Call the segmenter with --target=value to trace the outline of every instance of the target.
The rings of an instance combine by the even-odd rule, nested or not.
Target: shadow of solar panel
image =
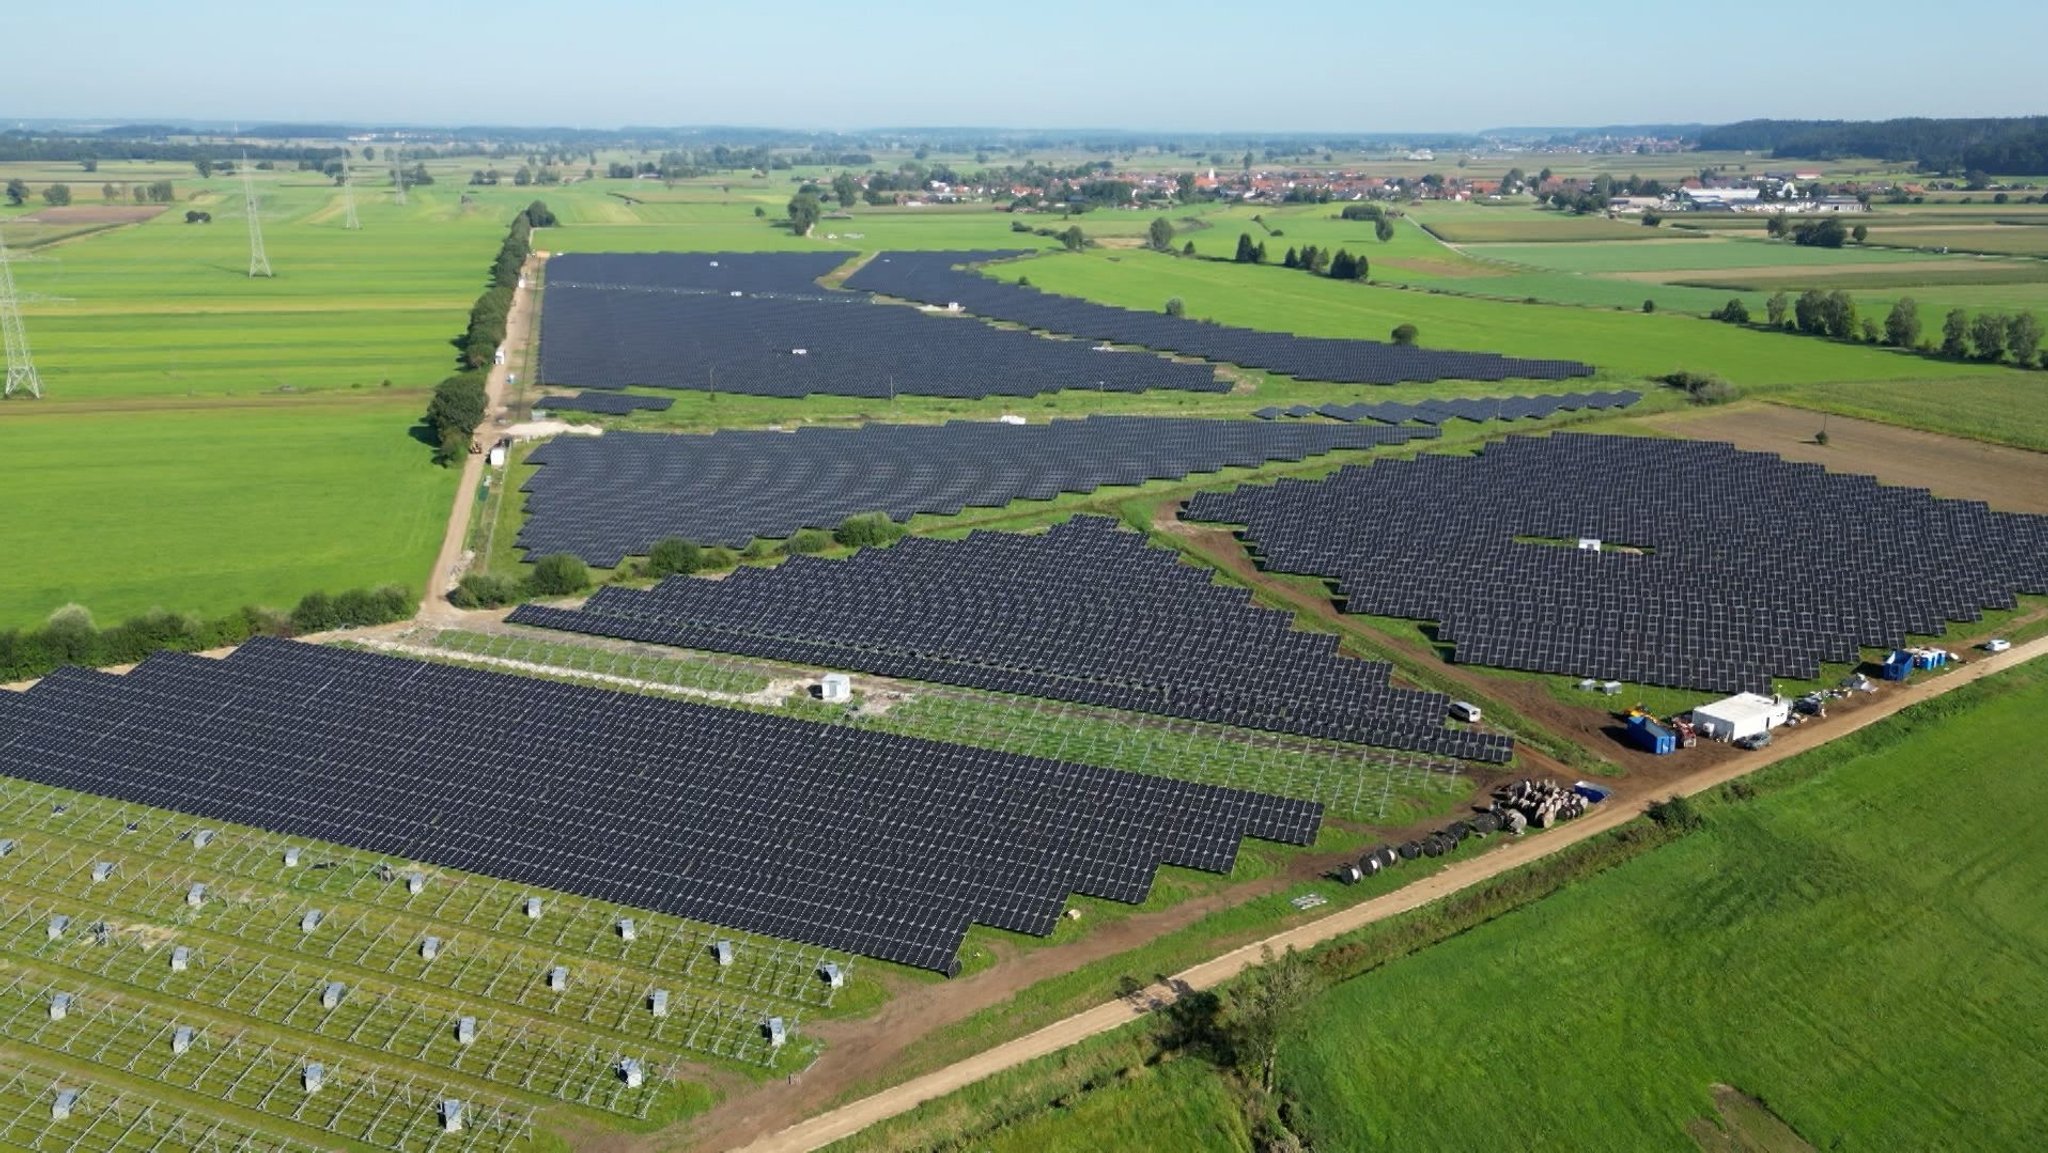
[[[1772,691],[1772,677],[1816,678],[1823,662],[1853,661],[1862,648],[1890,648],[2014,602],[2015,593],[2048,592],[2048,518],[1996,512],[1979,502],[1950,500],[1711,442],[1559,433],[1546,437],[1509,437],[1473,457],[1432,456],[1344,469],[1323,480],[1199,495],[1189,504],[1187,519],[1240,525],[1269,568],[1336,579],[1348,611],[1435,621],[1462,663],[1718,691]]]
[[[530,553],[571,552],[602,568],[614,566],[626,555],[642,555],[665,536],[741,548],[752,539],[783,539],[806,527],[833,529],[850,516],[881,512],[900,522],[919,514],[952,515],[969,506],[992,506],[1156,479],[1175,479],[1232,465],[1299,460],[1341,449],[1364,449],[1435,436],[1435,429],[1116,416],[1092,417],[1021,426],[989,422],[800,429],[793,433],[729,430],[703,435],[613,432],[598,438],[560,438],[536,449],[529,460],[542,466],[525,485],[528,515],[517,542]]]
[[[123,678],[64,668],[24,694],[0,694],[0,765],[19,778],[574,893],[950,973],[969,923],[1047,934],[1071,892],[1142,901],[1161,862],[1225,872],[1245,835],[1306,845],[1320,828],[1320,807],[1312,803],[812,723],[259,637],[223,661],[160,653]]]
[[[1104,305],[995,280],[958,267],[1031,254],[1023,250],[888,253],[879,254],[847,279],[846,287],[938,306],[958,305],[966,312],[1043,331],[1176,353],[1318,381],[1383,384],[1451,379],[1502,380],[1513,378],[1560,380],[1592,374],[1589,366],[1571,361],[1513,358],[1491,354],[1428,349],[1369,341],[1299,336],[1234,327]]]
[[[1445,728],[1447,697],[1392,687],[1388,665],[1340,656],[1335,636],[1295,632],[1291,614],[1256,606],[1245,589],[1214,585],[1207,574],[1104,518],[1080,517],[1038,536],[976,532],[964,541],[909,540],[838,562],[798,556],[774,569],[742,569],[719,581],[674,577],[647,591],[604,588],[579,611],[524,605],[511,616],[513,623],[1081,703],[1248,728],[1497,762],[1511,755],[1508,737]]]

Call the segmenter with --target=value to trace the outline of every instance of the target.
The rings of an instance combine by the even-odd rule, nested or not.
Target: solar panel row
[[[518,542],[531,553],[569,552],[607,568],[669,536],[740,548],[754,538],[783,539],[802,528],[834,528],[849,516],[880,511],[901,522],[917,514],[953,515],[970,506],[994,506],[1233,467],[1297,460],[1339,449],[1361,449],[1435,436],[1437,430],[1415,426],[1274,425],[1251,421],[1097,416],[1021,426],[990,422],[799,429],[793,433],[729,430],[703,435],[612,432],[597,438],[560,438],[537,449],[529,459],[542,467],[526,484],[528,515]]]
[[[914,538],[838,562],[798,556],[773,569],[744,568],[719,581],[672,577],[649,591],[603,588],[579,612],[524,605],[509,618],[514,623],[1097,705],[1147,713],[1495,762],[1511,755],[1508,737],[1445,727],[1446,696],[1392,687],[1389,665],[1340,656],[1335,636],[1295,631],[1292,614],[1258,607],[1244,589],[1213,584],[1210,575],[1105,518],[1081,517],[1039,536],[977,532],[961,542]]]
[[[1305,845],[1315,838],[1322,812],[1313,803],[769,716],[259,637],[224,661],[159,653],[123,677],[66,667],[0,708],[0,761],[14,777],[550,888],[950,973],[970,921],[1045,935],[1073,891],[1138,902],[1161,862],[1227,872],[1245,835]]]
[[[1543,419],[1562,412],[1627,408],[1643,399],[1639,392],[1624,390],[1595,392],[1496,397],[1453,397],[1408,404],[1393,402],[1280,407],[1276,406],[1256,410],[1253,415],[1266,420],[1317,415],[1348,423],[1370,420],[1390,424],[1418,422],[1439,426],[1453,419],[1481,422],[1497,420]]]
[[[1087,345],[871,301],[865,294],[825,290],[811,280],[845,258],[838,254],[728,254],[707,257],[675,254],[617,254],[602,256],[562,256],[550,261],[541,326],[539,380],[549,384],[609,390],[638,386],[798,398],[814,394],[861,396],[932,395],[953,397],[1022,396],[1072,389],[1127,393],[1158,389],[1224,393],[1230,386],[1207,365],[1176,362],[1156,355],[1096,351]]]
[[[846,280],[846,287],[936,305],[958,305],[969,313],[1045,331],[1201,357],[1213,361],[1261,369],[1306,380],[1382,384],[1450,379],[1501,380],[1515,377],[1554,380],[1590,375],[1591,367],[1574,361],[1510,358],[1493,354],[1427,349],[1371,341],[1297,336],[1288,333],[1262,331],[1110,306],[999,281],[956,267],[1025,255],[1024,251],[888,252],[875,257]]]
[[[675,399],[667,397],[653,397],[621,393],[584,391],[576,394],[544,397],[534,403],[535,411],[577,411],[611,415],[625,415],[638,411],[665,411],[673,405]]]
[[[1712,442],[1559,433],[1548,437],[1510,437],[1471,457],[1430,456],[1344,469],[1328,478],[1196,496],[1187,519],[1240,525],[1272,569],[1337,579],[1348,611],[1437,621],[1460,662],[1718,691],[1771,691],[1771,677],[1816,678],[1822,662],[1855,662],[1862,647],[1888,648],[2014,604],[2015,592],[2048,593],[2048,518],[1996,512],[1979,502],[1951,500]]]

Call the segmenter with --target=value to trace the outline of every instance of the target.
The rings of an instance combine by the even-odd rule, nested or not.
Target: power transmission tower
[[[359,230],[361,227],[357,212],[348,157],[348,148],[343,146],[341,158],[341,181],[345,206],[345,219],[343,227],[347,230]]]
[[[244,154],[240,172],[244,189],[250,248],[249,276],[270,278],[273,274],[265,251],[261,233],[259,211],[250,168]]]
[[[20,392],[38,400],[41,396],[40,380],[32,360],[18,306],[18,301],[4,239],[0,239],[0,345],[4,345],[6,368],[4,391],[0,397],[11,398]]]
[[[395,147],[388,150],[387,155],[391,158],[393,180],[395,191],[395,203],[402,206],[407,203],[406,190],[400,153]]]

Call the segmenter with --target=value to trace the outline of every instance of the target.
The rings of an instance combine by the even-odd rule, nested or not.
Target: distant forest
[[[1936,119],[1916,118],[1866,122],[1754,120],[1705,129],[1698,135],[1699,147],[1708,150],[1761,151],[1785,158],[1835,159],[1861,156],[1915,164],[1924,171],[1962,173],[1971,171],[2007,175],[2048,175],[2048,117],[1993,119]]]

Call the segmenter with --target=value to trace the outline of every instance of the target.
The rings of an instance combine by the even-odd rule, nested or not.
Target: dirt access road
[[[462,615],[446,602],[445,595],[460,578],[468,532],[476,497],[487,464],[487,453],[475,453],[465,459],[444,542],[428,578],[417,620],[458,622]],[[486,377],[485,423],[476,431],[479,438],[494,437],[495,419],[503,412],[512,370],[525,370],[523,351],[528,347],[537,293],[529,286],[536,284],[544,253],[534,253],[527,260],[508,315],[507,334],[502,347],[507,350],[506,364],[492,366]]]
[[[1259,960],[1263,950],[1307,949],[1360,927],[1407,912],[1608,831],[1640,815],[1645,803],[1615,800],[1574,823],[1508,843],[1481,856],[1456,863],[1393,892],[1229,952],[1180,973],[1133,996],[1105,1003],[945,1068],[762,1137],[742,1147],[744,1153],[807,1153],[978,1081],[1110,1031],[1190,993],[1224,982]],[[1883,698],[1835,723],[1785,730],[1767,751],[1707,767],[1672,781],[1664,793],[1696,794],[1880,721],[1911,705],[1943,695],[1990,674],[2048,654],[2048,636],[1995,655],[1982,655],[1952,673],[1888,690]]]

